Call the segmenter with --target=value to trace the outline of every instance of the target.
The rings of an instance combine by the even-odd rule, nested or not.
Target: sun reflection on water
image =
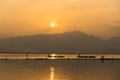
[[[55,77],[55,71],[54,67],[50,67],[50,80],[56,80],[54,79]]]

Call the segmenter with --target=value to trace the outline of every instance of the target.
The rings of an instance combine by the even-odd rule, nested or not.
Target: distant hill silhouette
[[[106,41],[94,36],[88,35],[84,33],[78,31],[75,31],[71,32],[67,32],[60,34],[42,34],[30,36],[25,36],[11,37],[3,39],[0,39],[0,52],[23,52],[40,53],[54,53],[52,52],[59,53],[93,53],[110,52],[120,52],[120,37],[116,37],[109,39],[111,40],[106,40]]]
[[[120,36],[116,37],[114,37],[106,41],[106,50],[104,51],[108,52],[115,53],[120,53]]]

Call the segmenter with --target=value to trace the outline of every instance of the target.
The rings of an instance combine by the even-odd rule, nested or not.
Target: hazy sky
[[[95,35],[103,38],[108,37],[120,35],[120,0],[0,0],[0,37],[10,36],[17,35],[27,35],[45,33],[57,33],[61,32],[78,30],[86,33]],[[56,23],[56,27],[51,29],[50,24],[52,22]]]

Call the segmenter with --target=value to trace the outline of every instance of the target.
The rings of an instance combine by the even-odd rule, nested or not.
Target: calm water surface
[[[102,62],[98,60],[6,60],[1,60],[0,63],[0,80],[120,80],[120,61],[114,60],[116,61],[109,60],[111,61],[106,61]]]

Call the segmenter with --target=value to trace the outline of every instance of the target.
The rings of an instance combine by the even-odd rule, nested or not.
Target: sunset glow
[[[120,75],[119,77],[120,71],[120,0],[0,0],[0,80],[120,80]]]
[[[120,17],[120,12],[119,7],[120,9],[119,0],[91,0],[83,1],[85,0],[71,0],[67,1],[63,0],[46,0],[34,0],[36,1],[30,0],[12,0],[14,1],[6,0],[1,0],[0,3],[0,38],[5,37],[12,36],[27,35],[44,34],[49,33],[47,34],[54,33],[61,33],[69,31],[78,31],[104,38],[115,36],[119,36],[120,34],[120,27],[119,20],[120,22],[119,15]],[[51,27],[52,29],[52,30],[50,29]],[[99,26],[99,30],[98,28]]]
[[[53,28],[56,26],[54,22],[52,22],[50,26]]]

